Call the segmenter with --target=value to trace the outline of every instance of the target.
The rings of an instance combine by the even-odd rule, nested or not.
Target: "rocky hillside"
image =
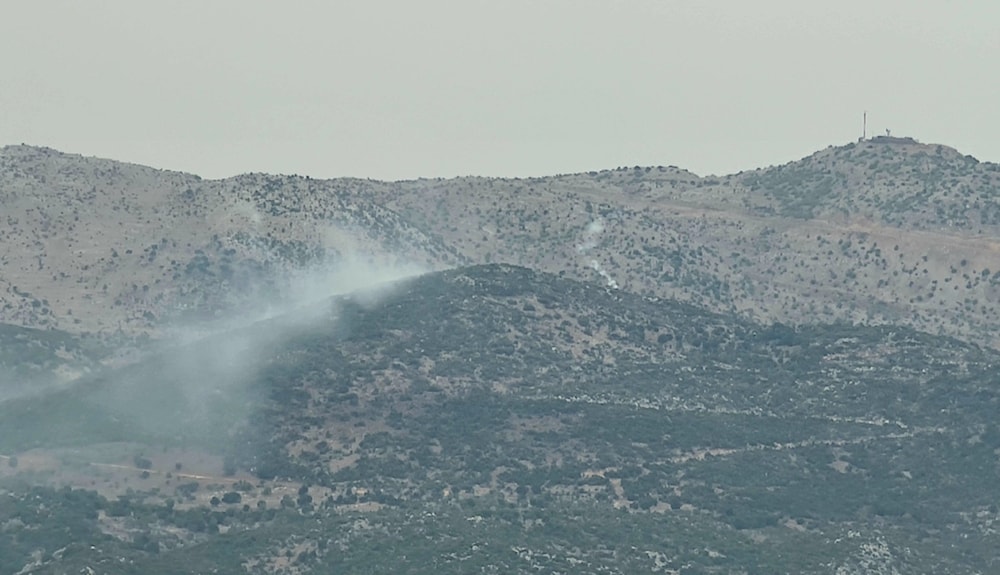
[[[446,241],[474,261],[505,261],[610,284],[644,295],[681,299],[720,311],[732,311],[763,320],[796,323],[840,320],[908,325],[927,331],[997,343],[1000,290],[1000,165],[983,163],[943,146],[923,145],[908,139],[878,139],[827,149],[790,164],[718,178],[701,178],[677,168],[639,167],[529,180],[472,179],[402,183],[385,203],[421,226],[440,230]]]
[[[0,201],[3,225],[0,229],[0,291],[4,321],[32,327],[53,327],[74,332],[154,334],[165,324],[198,322],[252,303],[255,308],[288,295],[300,273],[319,263],[326,264],[329,293],[352,285],[351,278],[334,278],[338,265],[350,270],[356,254],[363,254],[366,269],[427,268],[458,263],[453,252],[378,203],[372,190],[384,184],[354,180],[320,182],[304,178],[250,174],[222,181],[206,181],[194,176],[22,146],[11,146],[0,151]]]
[[[363,180],[316,180],[295,176],[246,175],[218,181],[21,145],[0,150],[0,194],[4,223],[0,235],[0,307],[5,321],[28,327],[56,327],[79,333],[157,334],[167,326],[213,318],[224,310],[247,309],[289,297],[301,269],[327,269],[327,285],[356,273],[335,272],[344,261],[376,262],[388,269],[401,262],[426,271],[473,263],[503,262],[522,265],[652,297],[675,299],[750,318],[794,324],[822,321],[889,323],[1000,345],[1000,168],[942,146],[921,144],[907,138],[879,138],[823,150],[794,163],[721,177],[703,178],[674,167],[640,167],[530,179],[467,178],[386,183]]]

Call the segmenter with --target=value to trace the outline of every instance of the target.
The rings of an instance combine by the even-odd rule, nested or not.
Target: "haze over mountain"
[[[677,167],[633,167],[529,179],[466,178],[387,182],[248,174],[220,181],[21,145],[0,149],[0,329],[0,526],[0,573],[316,572],[457,573],[989,573],[996,569],[1000,435],[997,424],[1000,309],[1000,166],[907,138],[882,137],[821,150],[796,162],[722,177],[702,177]]]

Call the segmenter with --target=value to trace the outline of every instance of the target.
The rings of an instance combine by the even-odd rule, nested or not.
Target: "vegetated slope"
[[[700,177],[675,167],[640,167],[530,179],[464,178],[387,183],[364,180],[313,180],[296,176],[247,175],[218,181],[23,146],[6,147],[0,154],[0,197],[6,222],[0,241],[0,305],[8,322],[81,331],[156,333],[167,323],[204,318],[246,302],[282,297],[291,271],[354,257],[411,262],[432,270],[473,263],[505,262],[615,286],[643,295],[687,301],[709,309],[787,323],[842,321],[907,325],[925,331],[1000,344],[1000,241],[1000,168],[941,146],[920,144],[908,138],[879,138],[823,150],[793,163],[722,177]]]
[[[250,572],[267,572],[281,557],[294,558],[299,568],[424,572],[432,565],[437,572],[529,572],[540,569],[627,573],[696,566],[720,572],[892,572],[987,572],[995,568],[997,471],[998,353],[900,327],[764,325],[517,267],[493,264],[435,273],[407,281],[381,300],[344,298],[223,337],[242,371],[214,359],[221,342],[203,341],[184,371],[171,371],[170,355],[95,378],[90,385],[0,410],[1,440],[9,450],[36,446],[31,437],[69,420],[60,405],[86,406],[95,429],[74,428],[72,443],[140,438],[154,445],[199,444],[228,452],[234,469],[250,469],[262,482],[244,487],[239,504],[223,504],[201,520],[230,526],[225,536],[175,536],[191,518],[158,508],[165,494],[136,494],[123,501],[136,517],[155,516],[172,527],[141,531],[166,553],[158,559],[144,550],[130,552],[136,565],[205,565],[252,557]],[[274,481],[304,481],[306,488],[267,518],[253,504]],[[190,378],[216,389],[197,418],[191,413]],[[67,442],[51,432],[47,444]],[[172,413],[184,424],[168,425]]]

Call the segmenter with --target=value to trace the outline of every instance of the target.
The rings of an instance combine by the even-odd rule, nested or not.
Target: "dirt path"
[[[748,445],[740,448],[708,448],[698,449],[672,457],[667,460],[673,463],[685,463],[693,460],[702,461],[708,456],[714,456],[723,457],[758,451],[777,451],[818,446],[829,446],[836,447],[859,444],[882,440],[911,438],[920,435],[946,432],[941,428],[924,428],[905,432],[889,433],[882,435],[870,435],[849,439],[815,439],[792,442]]]

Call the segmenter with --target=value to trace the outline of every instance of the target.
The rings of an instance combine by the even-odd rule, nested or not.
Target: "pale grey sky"
[[[867,109],[870,129],[950,145],[984,160],[1000,161],[1000,3],[996,0],[730,0],[306,0],[282,2],[255,0],[37,0],[9,1],[0,8],[0,144],[26,143],[220,177],[251,171],[392,179],[463,175],[530,176],[637,165],[678,165],[702,174],[725,173],[793,160],[831,144],[844,144],[860,136],[862,112]]]

